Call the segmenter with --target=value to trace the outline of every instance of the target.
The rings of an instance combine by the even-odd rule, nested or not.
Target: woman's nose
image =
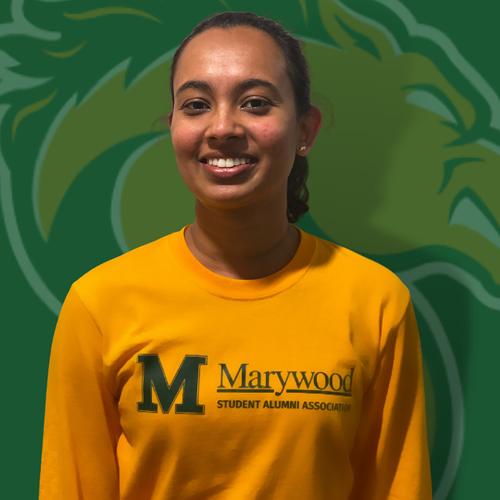
[[[238,120],[234,110],[225,108],[221,108],[213,112],[207,135],[209,139],[214,139],[221,140],[236,137],[241,137],[243,133],[242,127]]]

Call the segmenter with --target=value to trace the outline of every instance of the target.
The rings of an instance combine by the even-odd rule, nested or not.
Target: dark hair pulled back
[[[178,60],[187,44],[197,35],[212,28],[221,28],[226,29],[239,26],[253,27],[269,34],[281,49],[285,57],[287,73],[290,79],[294,93],[296,108],[298,116],[305,114],[310,108],[310,82],[307,64],[298,41],[293,37],[278,23],[270,19],[248,12],[224,12],[206,19],[197,25],[183,41],[176,51],[173,58],[170,76],[170,90],[173,101],[173,81]],[[305,213],[309,210],[308,202],[309,194],[306,184],[309,169],[307,159],[296,154],[294,163],[288,178],[287,191],[287,213],[288,221],[294,223]]]

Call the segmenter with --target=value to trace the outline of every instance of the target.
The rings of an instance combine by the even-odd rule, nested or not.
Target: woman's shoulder
[[[138,246],[99,264],[86,272],[75,281],[72,286],[86,293],[96,292],[100,290],[109,290],[115,287],[121,287],[138,283],[144,283],[151,279],[158,279],[158,275],[168,269],[170,259],[168,255],[169,242],[171,238],[175,236],[176,232],[172,232],[147,243]]]
[[[316,261],[323,275],[330,283],[342,286],[358,296],[376,299],[384,302],[388,300],[397,300],[407,304],[410,299],[410,293],[407,287],[396,273],[384,265],[369,257],[340,243],[330,241],[315,235],[317,252]]]

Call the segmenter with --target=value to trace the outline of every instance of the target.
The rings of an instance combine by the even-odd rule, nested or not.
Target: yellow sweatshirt
[[[73,284],[62,307],[52,346],[48,382],[40,486],[41,500],[176,500],[199,499],[240,500],[252,499],[301,500],[426,500],[431,498],[421,356],[418,333],[408,290],[395,275],[382,266],[351,251],[300,230],[301,242],[293,259],[279,271],[262,279],[242,280],[228,278],[209,271],[191,253],[184,239],[185,228],[98,266]]]

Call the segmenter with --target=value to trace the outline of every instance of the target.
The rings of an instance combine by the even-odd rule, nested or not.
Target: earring
[[[307,147],[306,145],[302,145],[297,148],[297,149],[299,153],[302,153],[306,151]]]

